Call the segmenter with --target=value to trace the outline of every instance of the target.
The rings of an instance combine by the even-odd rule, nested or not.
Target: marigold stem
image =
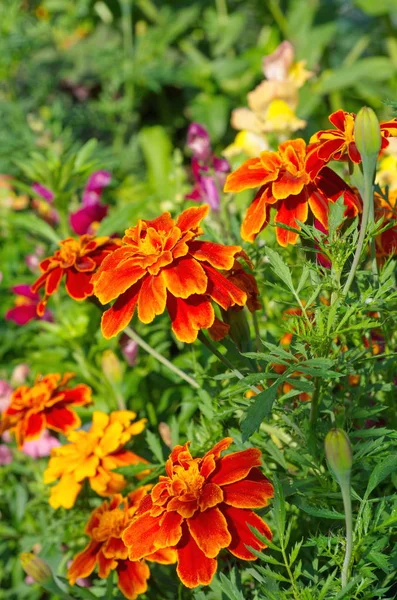
[[[349,569],[352,555],[353,547],[352,518],[351,498],[350,491],[350,483],[346,483],[341,486],[342,495],[344,506],[346,529],[346,548],[345,557],[342,569],[341,577],[342,587],[343,588],[348,584],[349,576]]]
[[[195,380],[173,364],[167,359],[162,355],[155,350],[140,337],[132,328],[128,326],[124,330],[125,333],[140,346],[140,347],[151,355],[166,367],[188,383],[195,389],[200,389],[200,385]]]

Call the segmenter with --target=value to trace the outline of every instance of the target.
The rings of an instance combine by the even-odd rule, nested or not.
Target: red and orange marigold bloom
[[[67,373],[63,375],[56,373],[37,377],[33,386],[29,387],[25,385],[16,388],[12,395],[8,408],[3,412],[0,427],[0,434],[7,430],[14,431],[18,447],[22,447],[25,441],[37,439],[46,428],[67,434],[81,425],[80,419],[72,407],[85,405],[92,402],[91,393],[91,388],[84,384],[79,384],[74,387],[67,387],[68,382],[74,377],[74,373]]]
[[[322,130],[313,135],[310,140],[307,157],[307,170],[313,180],[322,168],[331,160],[343,160],[348,159],[357,164],[361,162],[361,157],[356,145],[354,135],[354,129],[356,114],[347,112],[342,110],[338,110],[329,116],[329,121],[336,129]],[[397,118],[380,124],[382,139],[381,151],[389,145],[388,137],[397,135]]]
[[[147,590],[147,581],[150,576],[150,571],[146,561],[132,561],[128,559],[128,550],[121,538],[123,532],[133,518],[140,503],[150,486],[144,486],[131,493],[125,498],[120,494],[114,495],[110,501],[106,501],[94,510],[85,528],[85,533],[89,536],[90,540],[86,547],[74,557],[68,571],[69,584],[74,585],[78,579],[88,577],[97,565],[99,578],[108,578],[112,570],[116,570],[118,577],[118,586],[123,595],[130,600],[134,600]],[[176,563],[176,551],[171,549],[165,549],[146,557],[147,560],[165,564]]]
[[[224,438],[201,458],[192,458],[187,444],[175,447],[166,463],[167,476],[162,476],[149,495],[143,499],[136,517],[126,529],[122,537],[129,550],[129,560],[139,560],[165,548],[174,547],[177,552],[177,573],[183,584],[190,588],[209,584],[217,569],[217,556],[224,547],[238,558],[245,560],[255,560],[255,555],[248,549],[247,545],[259,550],[267,546],[255,537],[250,528],[255,528],[270,540],[272,535],[268,526],[252,509],[264,507],[273,495],[273,487],[258,468],[261,464],[261,453],[259,449],[252,448],[221,457],[222,453],[232,444],[232,438]]]
[[[196,240],[203,232],[199,224],[207,214],[210,207],[204,206],[186,209],[175,222],[168,212],[151,221],[140,220],[137,225],[126,230],[122,246],[105,259],[94,278],[94,292],[102,304],[116,300],[112,307],[105,312],[102,318],[102,333],[107,338],[113,337],[127,326],[137,308],[139,320],[144,323],[150,323],[167,309],[171,318],[173,332],[180,341],[191,343],[196,339],[200,329],[211,328],[215,318],[212,300],[225,310],[235,305],[244,306],[247,301],[247,294],[219,271],[227,272],[233,268],[236,257],[245,256],[240,246],[231,246]]]
[[[394,222],[394,226],[380,233],[376,238],[376,253],[379,260],[384,261],[388,256],[397,254],[397,189],[391,191],[389,191],[387,198],[377,193],[374,195],[375,205],[375,217],[378,219],[383,218],[383,226]]]
[[[334,202],[343,195],[347,214],[354,216],[358,213],[359,207],[355,195],[346,183],[334,172],[328,168],[324,168],[312,182],[306,170],[306,142],[301,138],[287,141],[279,145],[277,152],[264,151],[256,158],[249,159],[226,178],[225,192],[237,192],[251,188],[260,187],[244,218],[241,229],[241,235],[244,240],[253,242],[258,234],[268,225],[270,218],[270,209],[272,205],[276,210],[275,222],[300,230],[297,220],[306,222],[310,208],[315,218],[327,229],[328,223],[329,202]],[[296,243],[299,234],[276,226],[276,235],[278,243],[282,246]]]
[[[93,275],[105,257],[120,245],[120,240],[103,237],[96,237],[89,235],[83,235],[78,238],[68,238],[59,242],[60,248],[52,256],[45,259],[39,264],[42,273],[32,286],[31,291],[37,292],[44,287],[45,295],[37,307],[37,314],[42,317],[49,297],[57,291],[63,276],[67,276],[65,285],[67,293],[74,299],[80,301],[85,299],[93,294],[93,286],[91,280]]]
[[[145,426],[146,419],[142,419],[132,423],[136,417],[136,413],[125,410],[113,412],[109,415],[96,410],[93,414],[93,421],[91,427],[88,431],[81,430],[72,432],[68,437],[69,444],[52,449],[48,466],[44,474],[44,482],[48,484],[60,479],[59,483],[52,487],[49,502],[54,509],[60,507],[69,508],[73,506],[86,478],[92,488],[99,496],[110,496],[120,491],[126,484],[125,478],[120,474],[112,471],[123,466],[148,462],[132,452],[124,449],[125,444],[134,436],[142,432]]]

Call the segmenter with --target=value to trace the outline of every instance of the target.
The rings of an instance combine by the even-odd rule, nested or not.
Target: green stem
[[[195,389],[200,389],[200,385],[192,378],[173,364],[162,355],[155,350],[140,337],[132,328],[128,326],[123,331],[142,348],[167,368],[174,373],[191,385]]]
[[[227,2],[226,0],[215,0],[217,14],[218,14],[219,21],[224,22],[226,21],[228,17],[228,13]]]
[[[123,36],[125,71],[125,90],[129,103],[127,114],[127,118],[130,118],[130,112],[132,109],[134,102],[134,81],[130,74],[130,68],[132,71],[134,60],[134,45],[132,23],[132,6],[133,0],[120,0],[121,16],[121,25]]]
[[[342,292],[344,296],[346,296],[352,284],[361,256],[367,230],[368,223],[371,211],[373,215],[373,172],[364,172],[364,188],[363,209],[361,225],[359,237],[351,269],[349,275]],[[372,204],[372,210],[370,209]]]
[[[284,540],[281,546],[281,550],[285,566],[293,589],[294,598],[297,600],[301,599],[300,598],[299,590],[297,589],[295,580],[288,561],[284,547]]]
[[[310,415],[310,426],[313,430],[317,421],[319,409],[320,392],[321,386],[321,378],[317,377],[315,380],[315,385],[313,395],[311,402]]]
[[[349,571],[353,548],[353,539],[352,514],[350,488],[350,482],[345,482],[341,487],[345,515],[346,531],[346,548],[345,557],[342,569],[341,580],[343,589],[348,584],[349,576]]]
[[[214,344],[206,337],[201,330],[198,335],[198,339],[228,368],[231,369],[238,379],[242,380],[246,377],[237,369],[235,367],[231,361],[220,352],[218,350]],[[260,394],[261,390],[255,386],[249,385],[250,389],[256,393],[254,394]]]
[[[283,35],[285,39],[290,39],[289,32],[288,22],[279,6],[278,0],[268,0],[268,6],[274,20],[278,26]]]

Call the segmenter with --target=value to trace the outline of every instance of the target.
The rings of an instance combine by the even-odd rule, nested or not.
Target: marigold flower
[[[60,242],[60,249],[56,251],[54,255],[43,260],[40,264],[42,274],[31,287],[32,292],[37,292],[45,286],[45,295],[37,307],[37,315],[43,316],[49,296],[56,292],[64,275],[66,276],[66,291],[75,300],[83,300],[93,294],[92,276],[106,256],[120,245],[120,241],[106,237],[96,237],[88,235],[84,235],[77,239],[68,238]]]
[[[357,164],[361,162],[361,157],[356,145],[354,137],[354,126],[356,117],[356,113],[350,113],[342,110],[338,110],[329,116],[329,120],[336,129],[321,130],[311,137],[307,157],[307,170],[313,180],[321,169],[331,160],[341,160],[348,159]],[[397,119],[393,119],[389,121],[380,123],[382,139],[381,151],[389,145],[388,136],[397,136]]]
[[[137,225],[126,230],[122,246],[105,259],[94,278],[94,292],[103,305],[115,299],[114,305],[102,316],[102,332],[105,338],[112,338],[128,325],[137,307],[139,320],[145,323],[150,323],[167,309],[171,318],[173,332],[180,341],[191,343],[196,340],[199,330],[211,327],[215,318],[211,299],[225,310],[235,305],[244,306],[247,301],[247,294],[218,271],[228,272],[234,265],[236,256],[246,257],[239,246],[225,246],[211,242],[195,241],[203,233],[199,223],[208,214],[209,206],[186,209],[175,222],[168,212],[151,221],[140,220]]]
[[[150,575],[150,570],[145,561],[132,561],[128,559],[128,550],[121,538],[122,534],[126,527],[132,520],[141,501],[150,486],[144,486],[131,493],[127,497],[117,494],[94,510],[85,528],[85,533],[89,536],[90,540],[86,547],[75,556],[68,570],[68,578],[71,585],[75,584],[78,579],[88,577],[98,565],[98,574],[100,578],[108,578],[111,571],[116,570],[118,577],[118,586],[123,595],[130,600],[134,600],[147,590],[147,581]],[[147,557],[147,560],[168,564],[176,562],[176,551],[171,549],[164,549]]]
[[[250,527],[254,527],[270,540],[272,536],[269,526],[251,509],[264,507],[273,495],[273,487],[258,468],[261,464],[261,453],[259,449],[252,448],[220,457],[222,453],[232,444],[232,438],[224,438],[201,458],[193,458],[188,450],[189,443],[174,448],[166,464],[167,477],[162,475],[149,496],[143,498],[136,517],[126,529],[122,537],[129,550],[129,560],[139,560],[161,549],[172,547],[177,551],[177,573],[183,584],[190,588],[209,584],[217,569],[217,555],[225,547],[235,556],[244,560],[256,560],[255,555],[248,549],[247,545],[259,550],[267,546],[253,535]]]
[[[125,410],[112,412],[109,416],[99,411],[94,411],[92,426],[88,431],[81,430],[71,432],[67,439],[70,443],[52,450],[48,466],[44,474],[44,483],[51,483],[59,479],[59,483],[52,487],[49,503],[55,509],[59,507],[69,508],[73,506],[80,491],[84,480],[88,479],[91,488],[100,496],[109,496],[120,491],[126,484],[125,478],[120,473],[113,473],[114,468],[148,462],[132,452],[122,448],[133,436],[142,432],[145,426],[146,418],[132,423],[136,416],[135,412]]]
[[[306,151],[306,141],[300,139],[289,140],[279,145],[278,152],[263,151],[257,158],[248,159],[235,171],[228,176],[224,189],[228,192],[236,192],[261,186],[246,214],[241,229],[241,235],[244,240],[253,242],[258,234],[268,225],[270,218],[270,209],[273,205],[278,210],[274,221],[299,230],[298,220],[304,223],[308,217],[309,206],[315,218],[326,228],[328,227],[329,202],[335,202],[342,194],[346,207],[346,213],[354,217],[359,211],[358,201],[351,189],[337,174],[327,167],[322,170],[313,182],[305,169]],[[298,237],[297,233],[276,226],[276,235],[278,243],[282,246],[296,243]]]
[[[10,404],[3,413],[3,420],[0,426],[0,434],[7,430],[14,430],[18,447],[22,448],[25,441],[33,440],[39,438],[43,430],[47,428],[66,434],[81,425],[80,419],[71,407],[85,405],[92,402],[91,393],[91,388],[84,384],[79,384],[72,388],[67,387],[68,382],[74,377],[74,373],[66,373],[63,376],[57,373],[37,377],[33,386],[29,387],[24,384],[13,391]]]
[[[379,234],[376,238],[376,253],[379,260],[382,261],[389,255],[393,255],[397,253],[397,189],[389,192],[387,198],[377,193],[374,194],[375,208],[375,216],[377,219],[384,218],[384,226],[389,222],[395,223],[395,225]]]

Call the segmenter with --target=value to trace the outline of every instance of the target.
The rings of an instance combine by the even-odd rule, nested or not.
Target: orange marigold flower
[[[113,306],[103,314],[102,331],[105,338],[112,338],[128,325],[136,308],[141,322],[148,323],[167,309],[171,318],[173,332],[180,341],[191,343],[196,340],[199,330],[211,327],[215,317],[211,299],[225,310],[235,305],[244,306],[248,295],[219,272],[232,270],[236,257],[245,255],[239,246],[229,246],[196,240],[203,232],[199,224],[209,211],[208,205],[186,209],[175,222],[168,212],[151,221],[140,220],[137,225],[126,230],[122,246],[105,259],[94,278],[94,292],[102,304],[116,300]]]
[[[127,497],[117,494],[94,510],[85,528],[85,533],[89,536],[90,540],[86,547],[74,557],[68,571],[69,584],[74,585],[78,579],[88,577],[98,565],[98,574],[100,578],[108,578],[111,571],[116,570],[118,577],[118,586],[123,595],[130,600],[134,600],[147,590],[147,581],[150,575],[150,570],[145,561],[132,561],[128,559],[128,550],[121,538],[123,532],[133,518],[140,503],[151,486],[144,486],[131,493]],[[176,552],[172,549],[164,549],[145,557],[149,560],[165,564],[176,563]]]
[[[336,129],[321,130],[311,137],[307,157],[307,170],[311,178],[315,178],[319,171],[331,160],[341,160],[348,159],[357,164],[361,162],[361,157],[356,145],[354,135],[354,126],[356,117],[356,113],[350,113],[342,110],[338,110],[329,116],[329,120]],[[397,118],[390,121],[380,123],[382,142],[381,150],[385,149],[389,144],[388,137],[397,135]]]
[[[259,449],[252,448],[221,457],[221,453],[231,445],[232,438],[224,438],[201,458],[192,458],[187,444],[175,447],[166,463],[167,476],[162,476],[150,495],[144,498],[137,512],[137,516],[126,529],[122,537],[129,550],[129,560],[139,560],[161,549],[172,547],[177,551],[177,573],[183,584],[190,588],[209,584],[217,569],[217,555],[225,547],[235,556],[244,560],[256,560],[255,556],[246,545],[258,550],[267,546],[256,538],[249,527],[254,527],[269,540],[273,537],[268,526],[252,509],[264,507],[273,495],[273,487],[258,468],[261,464],[261,453]]]
[[[253,242],[258,234],[268,225],[270,218],[270,209],[273,205],[277,211],[275,222],[300,230],[297,220],[304,223],[307,219],[309,206],[315,218],[326,228],[328,227],[329,202],[335,202],[342,194],[347,208],[346,213],[355,217],[359,209],[357,200],[349,186],[334,172],[328,168],[324,168],[314,181],[311,181],[305,165],[307,150],[305,140],[299,139],[289,140],[279,145],[277,152],[264,151],[256,158],[247,159],[236,171],[228,175],[225,186],[225,192],[236,192],[261,186],[246,214],[241,229],[241,235],[244,240]],[[296,243],[299,234],[276,226],[276,235],[278,243],[282,246]]]
[[[134,436],[142,432],[145,426],[146,418],[132,423],[136,416],[135,412],[125,410],[113,412],[109,415],[98,411],[94,411],[92,426],[88,431],[81,430],[72,432],[68,437],[69,444],[52,449],[48,467],[44,474],[44,483],[51,483],[59,479],[59,483],[52,487],[49,502],[54,509],[59,507],[72,508],[86,478],[92,488],[99,496],[109,496],[120,491],[127,484],[122,474],[112,472],[119,467],[148,462],[134,453],[123,449],[124,445]]]
[[[74,377],[74,373],[67,373],[63,375],[56,373],[37,377],[33,386],[29,387],[25,385],[16,388],[12,395],[8,408],[3,412],[0,427],[0,434],[7,430],[14,430],[19,449],[23,446],[24,442],[39,438],[44,429],[48,428],[66,434],[81,425],[80,419],[71,407],[76,406],[82,406],[92,402],[91,393],[91,388],[84,384],[79,384],[72,388],[67,387],[68,382]]]
[[[37,305],[37,315],[43,316],[49,296],[56,292],[64,275],[66,275],[66,291],[73,299],[81,301],[93,294],[92,276],[106,256],[120,245],[120,240],[103,237],[96,237],[86,234],[77,239],[68,238],[59,242],[60,248],[52,256],[45,259],[40,263],[41,275],[32,286],[31,291],[36,292],[45,286],[45,294],[43,300]]]
[[[376,238],[376,253],[379,260],[382,261],[389,255],[393,255],[397,253],[397,189],[388,192],[387,199],[376,192],[374,196],[375,204],[375,215],[377,219],[383,218],[384,220],[383,224],[394,223],[394,226],[380,233]]]

